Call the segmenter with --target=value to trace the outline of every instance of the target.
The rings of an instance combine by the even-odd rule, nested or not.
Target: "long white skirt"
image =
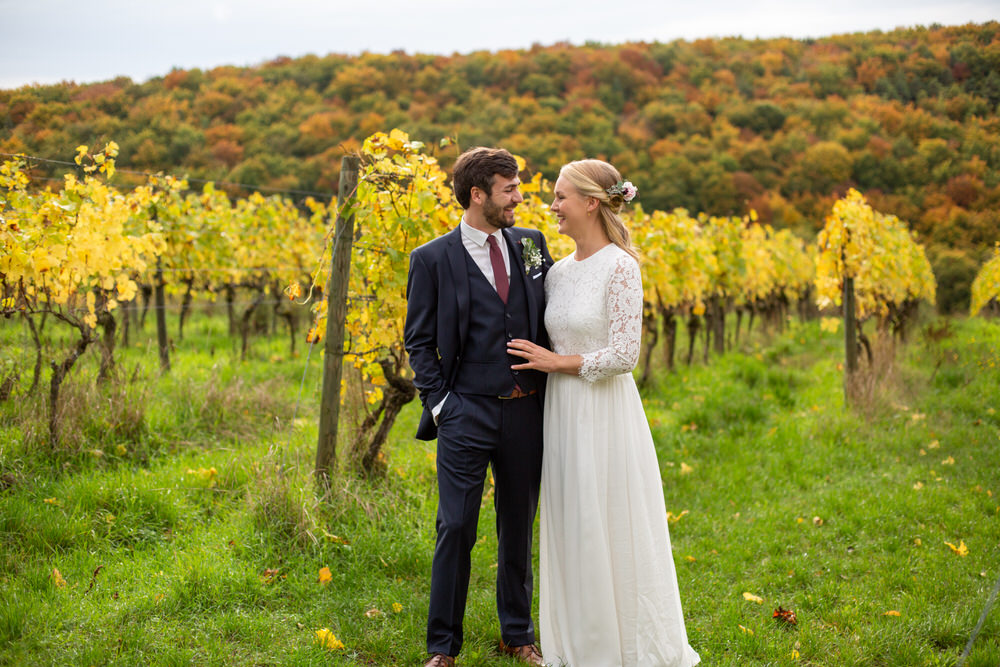
[[[572,375],[550,374],[545,401],[544,450],[541,488],[540,559],[540,641],[547,664],[555,666],[586,667],[689,667],[700,662],[697,654],[688,644],[671,548],[660,474],[651,434],[634,379],[627,373],[590,384]]]

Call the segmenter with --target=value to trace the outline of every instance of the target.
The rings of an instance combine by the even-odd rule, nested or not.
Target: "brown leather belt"
[[[532,395],[537,393],[536,388],[526,392],[519,388],[520,387],[516,387],[511,394],[506,396],[498,396],[498,398],[502,400],[506,400],[520,398]]]

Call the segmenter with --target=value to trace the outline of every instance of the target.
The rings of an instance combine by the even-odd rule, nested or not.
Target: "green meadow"
[[[408,405],[389,437],[382,473],[367,479],[356,474],[348,444],[339,445],[340,470],[329,493],[318,498],[312,481],[321,385],[320,349],[289,355],[287,336],[255,338],[245,362],[222,317],[198,312],[172,351],[172,371],[160,374],[151,326],[119,356],[115,380],[98,386],[96,350],[83,356],[64,387],[63,440],[57,448],[47,442],[47,369],[34,396],[28,393],[34,357],[28,333],[17,319],[0,322],[0,370],[23,369],[10,397],[0,404],[0,665],[422,665],[436,503],[434,444],[414,440],[418,404]],[[819,323],[790,320],[783,330],[745,336],[732,352],[670,372],[659,369],[642,392],[657,448],[671,530],[675,560],[689,636],[704,665],[956,665],[981,617],[1000,570],[1000,323],[980,319],[926,320],[894,352],[883,342],[857,382],[857,401],[844,406],[841,335],[821,331]],[[494,591],[496,539],[490,485],[484,495],[460,665],[515,665],[499,653]],[[1000,663],[1000,606],[992,608],[964,664],[994,667]],[[361,404],[349,397],[343,430],[349,433]],[[48,324],[49,346],[59,348],[58,323]],[[777,608],[794,612],[795,623],[773,617]]]

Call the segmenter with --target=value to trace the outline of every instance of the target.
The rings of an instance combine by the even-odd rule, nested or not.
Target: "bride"
[[[544,409],[544,445],[540,506],[540,638],[547,665],[577,667],[689,667],[699,662],[699,656],[688,644],[670,543],[660,473],[650,431],[632,373],[639,357],[643,296],[640,271],[627,229],[618,213],[637,191],[613,166],[598,160],[580,160],[565,165],[560,172],[551,209],[558,218],[558,230],[575,240],[575,253],[557,262],[547,273],[545,324],[553,346],[551,351],[520,338],[509,342],[509,352],[526,360],[513,369],[536,369],[549,373]]]

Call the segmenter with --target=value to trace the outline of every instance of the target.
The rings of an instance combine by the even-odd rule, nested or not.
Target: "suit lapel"
[[[468,267],[466,259],[466,253],[462,240],[460,225],[448,234],[446,250],[456,296],[457,310],[457,318],[459,333],[459,347],[458,354],[461,355],[468,330],[470,294]]]

